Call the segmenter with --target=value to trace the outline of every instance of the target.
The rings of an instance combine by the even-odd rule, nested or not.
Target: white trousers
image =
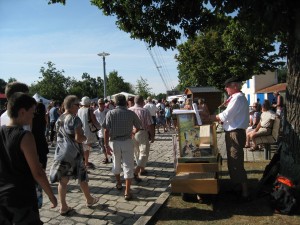
[[[126,139],[128,140],[120,141],[114,140],[109,142],[109,144],[113,152],[112,157],[113,155],[113,166],[112,171],[115,175],[121,173],[121,168],[123,164],[124,179],[128,179],[133,178],[134,170],[134,147],[132,139]]]
[[[138,166],[143,167],[145,167],[148,160],[150,148],[149,137],[148,132],[145,130],[140,130],[139,132],[135,134],[133,138],[134,144],[134,148],[135,158]]]

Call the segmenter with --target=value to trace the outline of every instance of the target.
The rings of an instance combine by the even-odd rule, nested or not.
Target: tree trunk
[[[300,24],[299,3],[297,9],[293,9],[290,16],[288,17],[292,18],[290,26],[289,40],[288,45],[288,74],[287,81],[286,102],[286,106],[285,110],[283,136],[281,154],[281,174],[291,178],[300,183]]]

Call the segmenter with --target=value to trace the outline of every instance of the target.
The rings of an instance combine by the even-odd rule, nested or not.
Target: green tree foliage
[[[139,77],[141,78],[137,80],[136,89],[136,93],[139,95],[143,96],[144,100],[145,99],[152,94],[150,93],[152,92],[150,92],[152,88],[150,88],[148,83],[147,79],[144,79],[143,77]]]
[[[126,82],[124,82],[124,79],[120,76],[119,76],[117,71],[112,71],[114,72],[110,72],[107,78],[107,94],[108,96],[121,92],[132,92],[131,86],[132,87],[130,83]]]
[[[159,99],[166,99],[167,97],[165,93],[159,93],[158,96],[157,94],[155,98],[158,100]]]
[[[265,36],[281,42],[279,52],[283,57],[287,56],[287,65],[288,69],[287,80],[286,105],[284,126],[281,155],[281,163],[282,161],[281,173],[300,181],[300,87],[300,34],[300,1],[288,0],[274,0],[270,1],[254,0],[245,0],[241,1],[231,0],[198,0],[192,1],[170,0],[151,0],[135,1],[134,3],[130,0],[91,0],[91,2],[102,10],[104,14],[109,16],[114,15],[117,20],[116,25],[124,31],[130,33],[131,37],[140,39],[145,41],[151,46],[157,45],[166,48],[175,48],[179,39],[184,35],[188,37],[195,37],[199,32],[218,25],[217,17],[220,13],[226,15],[231,15],[235,20],[239,22],[244,29],[255,37],[260,37]],[[242,45],[237,36],[236,42],[231,41],[231,44]],[[235,52],[232,52],[232,56],[235,57]],[[62,2],[58,0],[52,0],[56,2]]]
[[[278,83],[285,83],[287,78],[287,67],[285,64],[284,66],[280,66],[278,69]]]
[[[40,72],[42,75],[41,80],[36,83],[37,84],[32,84],[30,88],[30,94],[33,94],[37,92],[41,95],[48,99],[52,99],[62,101],[68,94],[68,90],[71,84],[71,78],[67,77],[67,78],[63,75],[64,71],[60,71],[55,68],[55,64],[49,61],[49,62],[45,63],[47,66],[47,68],[43,67],[41,67]]]
[[[100,94],[100,88],[98,91],[97,87],[102,84],[102,91],[103,89],[103,82],[100,77],[95,78],[91,78],[89,74],[83,72],[82,80],[78,81],[74,78],[66,77],[63,75],[64,71],[59,71],[55,68],[55,64],[51,62],[47,62],[49,63],[45,63],[49,68],[41,67],[40,71],[42,74],[41,80],[35,83],[30,86],[30,94],[33,95],[36,93],[38,93],[47,98],[62,101],[66,95],[72,94],[77,96],[80,98],[84,96],[88,96],[92,98],[96,97],[98,92]],[[55,94],[53,93],[59,90],[59,93]]]
[[[4,93],[5,91],[5,87],[7,83],[2,79],[0,79],[0,93]]]
[[[219,17],[219,25],[200,33],[196,38],[190,39],[185,43],[178,46],[179,54],[175,57],[179,63],[178,67],[179,71],[179,81],[180,89],[184,89],[189,86],[214,86],[222,90],[224,80],[233,77],[239,77],[243,80],[247,80],[254,74],[261,74],[268,70],[274,71],[283,62],[277,61],[279,57],[275,52],[274,39],[264,36],[260,37],[251,35],[247,30],[243,29],[239,23],[231,18]]]
[[[10,77],[8,80],[8,83],[15,82],[18,80],[15,78]]]
[[[103,82],[100,77],[94,78],[93,78],[87,73],[83,73],[82,78],[82,80],[78,81],[77,82],[74,78],[70,83],[70,86],[69,93],[77,96],[80,98],[82,98],[84,96],[89,96],[90,98],[94,98],[98,97],[103,96]],[[101,95],[100,93],[101,91]]]

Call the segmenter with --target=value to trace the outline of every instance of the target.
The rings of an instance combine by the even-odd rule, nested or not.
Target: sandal
[[[60,211],[60,215],[63,216],[68,216],[68,214],[72,212],[73,210],[74,212],[74,208],[70,207],[68,207],[68,209],[64,211]]]
[[[95,199],[94,197],[92,203],[86,203],[87,208],[88,207],[91,207],[97,203],[99,201],[99,197],[95,197]]]
[[[95,169],[95,165],[94,164],[89,162],[87,166],[86,164],[86,168],[94,170],[92,169]]]
[[[123,187],[122,184],[118,184],[117,182],[116,187],[117,190],[122,190]]]
[[[110,163],[109,162],[108,158],[104,158],[106,159],[103,159],[102,163],[106,164]]]
[[[132,199],[132,195],[130,194],[125,194],[124,197],[125,200],[128,201]]]

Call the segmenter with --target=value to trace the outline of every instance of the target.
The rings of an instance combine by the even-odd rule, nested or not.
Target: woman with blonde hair
[[[192,110],[193,109],[192,104],[192,99],[191,98],[187,98],[185,102],[184,109]]]
[[[87,170],[84,165],[84,160],[82,143],[86,140],[82,127],[82,123],[77,114],[79,107],[79,99],[74,95],[69,95],[64,100],[63,105],[64,103],[65,112],[60,116],[55,125],[57,132],[57,144],[55,152],[54,161],[50,171],[50,179],[52,183],[59,182],[58,189],[58,193],[61,205],[60,208],[60,214],[64,216],[75,210],[71,207],[69,207],[66,201],[67,185],[70,178],[78,179],[81,189],[86,199],[86,206],[90,207],[96,204],[99,200],[99,198],[92,197],[89,190]]]

